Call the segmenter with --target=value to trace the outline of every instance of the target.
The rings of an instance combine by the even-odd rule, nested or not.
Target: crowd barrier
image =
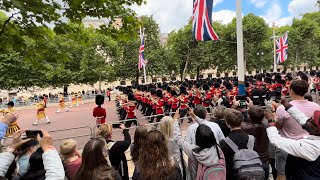
[[[82,149],[85,145],[93,136],[93,131],[91,127],[87,126],[81,126],[83,127],[79,127],[71,128],[61,129],[50,131],[48,131],[50,135],[53,139],[53,144],[56,149],[59,150],[59,147],[62,142],[67,139],[72,139],[76,141],[77,143],[77,148]],[[11,137],[7,137],[2,139],[2,149],[5,148],[12,143],[13,138]]]
[[[23,100],[16,100],[15,107],[32,106],[39,102],[40,101],[36,98],[29,98],[31,99]],[[86,94],[82,95],[82,100],[93,99],[95,98],[96,94]],[[57,97],[51,97],[47,99],[47,104],[53,103],[57,103],[59,102],[59,98]],[[7,101],[3,101],[1,105],[0,103],[0,108],[4,108],[8,107],[6,105]],[[70,100],[68,96],[64,97],[65,102],[71,102],[71,98]]]

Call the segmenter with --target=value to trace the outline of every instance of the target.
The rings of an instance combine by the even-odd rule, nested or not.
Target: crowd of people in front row
[[[127,158],[124,152],[130,149],[131,158],[135,166],[132,179],[142,180],[225,179],[229,180],[238,179],[268,179],[270,171],[276,179],[302,179],[309,180],[320,178],[320,136],[319,125],[320,108],[318,104],[306,100],[304,96],[308,92],[309,86],[308,81],[296,79],[291,81],[288,91],[292,101],[288,102],[283,96],[277,103],[273,98],[264,102],[265,108],[260,105],[255,105],[249,98],[246,104],[248,110],[242,106],[241,100],[233,99],[231,107],[226,107],[221,104],[214,108],[214,117],[207,119],[207,108],[203,103],[194,105],[194,109],[190,107],[183,108],[183,98],[172,116],[165,116],[158,119],[159,125],[154,129],[148,131],[146,126],[141,125],[136,128],[132,144],[128,124],[120,124],[124,137],[124,141],[112,141],[113,126],[109,123],[101,124],[95,138],[90,139],[80,153],[77,148],[77,142],[71,139],[64,141],[60,146],[60,157],[58,151],[53,146],[53,140],[47,132],[42,130],[43,137],[38,136],[37,139],[25,139],[20,137],[24,130],[17,131],[13,136],[13,142],[5,151],[0,154],[0,179],[47,179],[51,180],[65,179],[86,180],[90,179],[94,180],[129,179]],[[10,123],[16,120],[17,114],[8,113],[1,119],[0,128],[0,139],[2,139]],[[186,137],[182,137],[180,127],[182,123],[181,116],[189,115],[190,122],[195,122],[188,127]],[[135,90],[128,93],[128,99],[134,99]],[[126,108],[123,102],[119,102],[120,108]],[[183,158],[184,153],[188,159]],[[120,101],[124,98],[117,97]],[[147,106],[141,104],[142,108]]]

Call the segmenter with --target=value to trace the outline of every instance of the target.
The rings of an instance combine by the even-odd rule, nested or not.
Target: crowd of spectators
[[[249,103],[246,111],[238,107],[236,99],[231,109],[220,105],[215,108],[212,116],[208,119],[206,106],[199,104],[192,108],[188,108],[187,113],[194,123],[188,126],[186,137],[182,137],[180,112],[178,108],[173,116],[164,116],[159,122],[158,126],[148,131],[147,127],[142,125],[136,127],[132,143],[128,128],[124,124],[119,125],[125,138],[121,141],[114,141],[112,137],[113,127],[110,123],[101,124],[94,138],[89,139],[81,152],[77,147],[77,142],[71,139],[65,140],[60,146],[59,153],[53,146],[53,141],[48,132],[42,130],[43,137],[38,136],[34,139],[26,139],[21,137],[25,130],[19,130],[13,136],[13,142],[5,151],[0,154],[0,179],[20,179],[24,180],[39,179],[58,180],[62,179],[81,180],[126,180],[130,178],[128,167],[128,160],[132,160],[135,167],[132,180],[178,180],[225,179],[230,180],[243,178],[260,180],[267,179],[271,176],[275,179],[288,179],[307,180],[320,179],[320,145],[319,116],[320,108],[318,104],[306,100],[304,96],[308,91],[309,85],[305,80],[293,80],[290,85],[289,92],[292,101],[288,102],[284,96],[278,103],[272,100],[264,102],[267,108]],[[0,139],[2,139],[10,123],[16,119],[18,115],[8,113],[1,119],[0,128]],[[130,149],[130,159],[124,152]],[[243,162],[237,162],[241,157]]]

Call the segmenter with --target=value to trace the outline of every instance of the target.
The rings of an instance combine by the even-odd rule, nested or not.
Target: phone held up
[[[39,135],[42,139],[43,135],[43,134],[41,130],[26,130],[25,133],[27,138],[32,139],[36,139],[38,134],[39,134]]]

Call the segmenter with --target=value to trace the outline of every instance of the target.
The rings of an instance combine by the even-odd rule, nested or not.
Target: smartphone
[[[120,128],[121,123],[113,123],[112,126],[112,128],[117,129],[115,128]]]
[[[27,138],[36,139],[38,134],[39,134],[42,139],[43,135],[43,134],[41,130],[26,130],[25,133]]]

